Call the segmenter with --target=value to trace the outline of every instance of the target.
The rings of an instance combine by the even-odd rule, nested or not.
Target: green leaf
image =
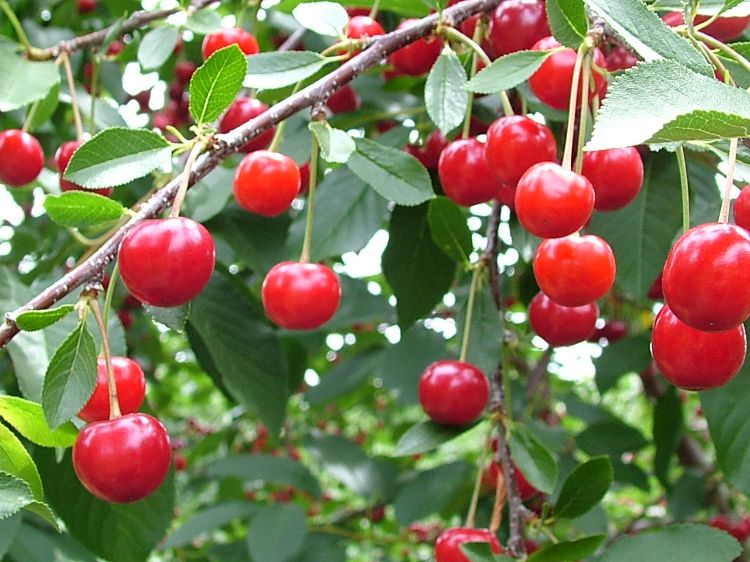
[[[397,457],[410,456],[427,452],[436,448],[443,444],[456,438],[472,429],[475,426],[460,426],[462,427],[440,425],[430,421],[423,421],[411,427],[401,436],[396,445],[394,456]]]
[[[234,175],[234,169],[218,166],[188,191],[183,208],[183,213],[198,222],[204,223],[216,216],[225,209],[232,195],[232,190]]]
[[[189,111],[199,126],[214,121],[233,101],[241,89],[248,65],[246,58],[238,46],[234,44],[214,52],[204,64],[196,70],[191,79],[189,87]]]
[[[604,348],[601,355],[595,362],[597,387],[602,394],[616,387],[619,378],[628,373],[640,373],[648,367],[652,360],[650,349],[650,336],[641,334],[612,343]]]
[[[189,545],[192,541],[201,535],[222,527],[234,520],[247,517],[255,514],[261,509],[259,505],[242,501],[229,501],[201,510],[180,525],[170,533],[161,548],[165,550]]]
[[[750,92],[721,83],[714,78],[695,73],[673,61],[664,60],[650,63],[642,63],[619,76],[612,82],[595,125],[592,137],[586,146],[586,150],[598,150],[649,143],[664,143],[702,140],[707,141],[750,136]]]
[[[35,501],[31,490],[26,482],[0,470],[0,521],[13,515],[22,509]]]
[[[30,521],[25,521],[18,531],[9,551],[9,555],[12,560],[28,562],[98,562],[99,560],[69,534],[57,532],[53,529],[38,526]]]
[[[322,494],[322,490],[317,480],[306,467],[292,459],[265,454],[255,454],[251,455],[235,455],[217,460],[206,467],[206,474],[211,478],[217,478],[236,477],[248,482],[261,481],[265,483],[271,483],[292,486],[311,495],[314,499],[319,499]]]
[[[483,542],[468,542],[460,544],[460,548],[470,562],[513,562],[513,559],[508,557],[494,554],[489,543]]]
[[[713,78],[713,70],[701,53],[686,40],[674,33],[661,19],[656,13],[649,9],[642,0],[584,0],[593,13],[601,18],[642,58],[648,62],[666,59],[680,69],[684,65],[693,71]],[[668,79],[664,77],[664,84],[669,83]]]
[[[32,310],[21,313],[15,319],[16,324],[22,331],[36,331],[41,330],[53,324],[62,319],[75,309],[74,305],[68,304],[54,308],[43,310]]]
[[[435,197],[429,174],[423,166],[413,157],[405,152],[384,146],[374,141],[364,138],[355,140],[357,150],[351,154],[348,164],[349,168],[361,179],[370,185],[383,197],[403,206],[411,206],[418,205]]]
[[[463,462],[455,462],[421,472],[410,482],[404,485],[400,490],[395,499],[394,504],[396,519],[400,526],[404,527],[414,522],[439,512],[445,508],[458,494],[462,493],[463,486],[471,477],[471,466]]]
[[[653,439],[656,449],[654,460],[654,473],[665,488],[669,488],[669,473],[672,460],[684,428],[682,405],[674,387],[670,387],[667,391],[658,398],[653,413]]]
[[[472,317],[471,337],[468,346],[467,361],[477,366],[488,376],[492,376],[502,357],[502,337],[497,336],[503,333],[503,320],[495,305],[487,283],[480,283],[475,299]],[[468,296],[457,319],[457,333],[463,333],[468,303]]]
[[[449,47],[445,47],[429,72],[425,86],[425,102],[428,115],[441,131],[447,135],[463,123],[468,104],[469,94],[463,89],[468,81],[466,71],[454,51]]]
[[[606,539],[606,535],[596,535],[572,541],[568,541],[550,545],[536,552],[528,558],[528,562],[573,562],[584,559],[594,554]]]
[[[37,467],[26,449],[18,438],[4,424],[0,423],[0,471],[23,481],[28,487],[30,491],[32,499],[36,501],[42,501],[44,497],[44,492],[42,482]]]
[[[179,33],[178,28],[171,25],[164,25],[164,26],[153,29],[145,34],[138,48],[137,55],[138,62],[144,70],[152,70],[161,67],[169,58],[173,52],[178,39]]]
[[[45,418],[41,405],[15,396],[4,395],[0,397],[0,416],[19,433],[26,439],[37,445],[45,447],[71,447],[75,442],[78,431],[72,423],[66,423],[54,430],[50,428]]]
[[[292,10],[292,14],[303,27],[321,35],[334,37],[338,38],[344,36],[344,31],[349,21],[349,17],[345,9],[339,4],[335,2],[309,2],[299,5]]]
[[[527,50],[513,53],[499,57],[470,80],[463,88],[472,92],[484,94],[492,94],[513,88],[523,83],[535,73],[552,53],[552,51],[537,51]]]
[[[576,437],[576,442],[581,449],[590,455],[609,454],[613,456],[619,456],[624,453],[637,451],[645,447],[649,444],[640,431],[615,418],[591,424]]]
[[[679,562],[690,560],[705,562],[730,562],[739,556],[742,551],[740,544],[730,535],[720,530],[705,525],[693,524],[684,524],[643,531],[637,534],[620,539],[606,550],[598,562],[631,562],[637,560],[657,560],[661,562]]]
[[[39,100],[35,110],[32,116],[27,130],[32,133],[45,126],[51,118],[59,104],[60,88],[58,83],[51,88],[48,93],[43,99]],[[27,117],[30,113],[30,107],[27,111]]]
[[[97,352],[94,340],[85,322],[81,322],[75,330],[59,346],[51,360],[47,369],[42,394],[42,401],[45,417],[52,428],[56,428],[74,417],[86,403],[93,392],[97,377]]]
[[[118,202],[102,195],[80,191],[73,191],[55,195],[49,195],[45,198],[44,207],[51,220],[60,226],[79,229],[109,223],[118,219],[126,214],[126,209]]]
[[[312,51],[291,51],[289,52],[274,52],[260,53],[248,57],[248,73],[244,81],[244,86],[260,89],[276,89],[289,86],[313,76],[332,60]]]
[[[307,532],[305,513],[301,506],[294,504],[277,504],[266,507],[254,517],[248,530],[247,545],[253,560],[268,562],[288,562],[300,553],[304,544]]]
[[[167,308],[150,306],[143,304],[144,311],[155,321],[175,331],[180,333],[184,332],[185,326],[190,313],[190,303],[186,303],[185,305]]]
[[[553,511],[556,518],[573,519],[582,516],[598,504],[608,490],[613,480],[613,472],[611,460],[606,455],[593,458],[579,466],[571,472],[564,483]],[[638,558],[630,558],[634,560]]]
[[[471,233],[468,227],[464,210],[455,203],[446,197],[439,196],[429,202],[428,215],[428,221],[431,235],[434,242],[447,256],[460,263],[468,263],[473,247]]]
[[[381,10],[411,17],[421,17],[427,15],[428,10],[423,0],[382,0],[379,4]],[[305,0],[282,0],[280,4],[274,6],[274,9],[289,13],[297,6],[307,1]],[[371,7],[375,0],[342,0],[338,3],[345,6],[358,7]]]
[[[314,122],[310,124],[310,129],[315,135],[318,141],[323,158],[327,161],[333,163],[346,164],[350,156],[356,149],[355,141],[344,131],[332,128],[328,123]]]
[[[201,9],[192,13],[188,18],[185,25],[187,29],[199,34],[206,34],[213,33],[221,29],[221,16],[217,10]]]
[[[168,142],[161,136],[150,131],[115,127],[101,131],[75,151],[65,172],[65,179],[90,189],[123,185],[146,175],[169,162],[172,149]]]
[[[555,38],[563,45],[577,50],[582,43],[583,43],[588,32],[588,26],[589,22],[587,17],[583,0],[546,0],[546,9],[551,30]]]
[[[347,562],[346,544],[340,538],[322,533],[309,533],[306,538],[302,553],[294,562]]]
[[[318,385],[305,392],[305,398],[307,402],[314,406],[326,403],[360,388],[364,381],[374,374],[376,369],[382,358],[382,352],[376,351],[357,355],[349,360],[340,363],[334,366],[327,372]],[[347,296],[350,297],[350,293],[346,292]]]
[[[417,207],[396,207],[391,218],[389,241],[382,258],[382,270],[397,299],[397,310],[400,327],[403,331],[421,318],[432,311],[452,285],[456,268],[454,262],[443,253],[433,242],[427,219],[427,204]]]
[[[558,478],[558,467],[553,455],[534,435],[520,425],[515,425],[510,435],[509,443],[513,460],[530,484],[543,493],[549,494],[554,491]]]
[[[21,515],[15,515],[5,518],[0,518],[0,559],[3,559],[8,551],[10,546],[15,542],[18,532],[21,527],[22,517]]]
[[[0,111],[7,112],[45,98],[52,89],[60,83],[60,75],[58,67],[54,62],[31,62],[15,54],[14,49],[2,46],[0,50],[0,76],[7,77],[0,82]]]

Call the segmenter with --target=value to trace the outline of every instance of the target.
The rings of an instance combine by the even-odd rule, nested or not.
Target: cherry
[[[487,405],[489,398],[489,385],[485,374],[474,365],[460,361],[450,360],[435,361],[427,367],[421,376],[418,389],[419,399],[423,409],[434,422],[450,425],[462,425],[470,423],[479,417]]]
[[[361,100],[359,96],[352,86],[348,84],[346,84],[333,92],[326,101],[326,104],[332,113],[336,114],[340,113],[355,112],[361,107]]]
[[[180,472],[186,470],[188,463],[186,458],[182,455],[176,455],[174,458],[175,471]]]
[[[97,0],[77,0],[77,10],[79,14],[85,14],[90,13],[96,10],[97,6]]]
[[[512,209],[516,208],[515,207],[515,194],[516,188],[514,185],[500,184],[495,199],[502,204],[507,206]]]
[[[16,129],[11,129],[0,132],[0,181],[10,186],[16,187],[25,185],[35,180],[38,176],[44,164],[44,154],[40,143],[35,137],[24,131]]]
[[[192,76],[197,69],[197,66],[193,61],[183,60],[176,63],[174,72],[177,80],[183,84],[187,84],[191,81]]]
[[[351,17],[347,30],[347,37],[351,39],[362,39],[384,35],[385,31],[379,22],[369,17],[369,15],[359,15],[357,16]]]
[[[520,221],[526,229],[535,235],[547,238],[557,238],[569,235],[581,229],[590,218],[594,207],[594,190],[588,179],[553,162],[542,162],[531,167],[518,182],[515,195],[515,209]]]
[[[520,496],[523,501],[527,501],[539,494],[539,491],[531,484],[528,481],[515,463],[511,461],[518,486]],[[489,472],[494,485],[497,481],[498,472],[503,473],[502,465],[494,461],[491,462]],[[495,443],[493,440],[493,446]]]
[[[415,157],[423,166],[429,170],[436,169],[438,166],[440,157],[443,151],[449,144],[447,139],[439,130],[435,129],[427,136],[424,146],[412,145],[408,145],[404,148],[408,153]]]
[[[523,50],[528,50],[539,40],[550,35],[550,31],[544,2],[540,0],[506,0],[495,9],[490,23],[489,36],[489,41],[495,56],[500,56]]]
[[[607,322],[600,328],[596,329],[589,339],[589,341],[598,342],[602,339],[607,340],[608,343],[613,343],[622,339],[628,335],[629,329],[628,323],[622,320],[612,320]]]
[[[254,35],[240,28],[227,28],[205,36],[202,45],[202,55],[204,60],[208,59],[214,52],[236,43],[245,55],[252,55],[259,52],[259,46],[257,40]]]
[[[750,537],[750,521],[748,518],[738,521],[732,521],[727,515],[717,515],[710,520],[709,524],[713,527],[720,529],[730,534],[740,542],[743,543]]]
[[[169,470],[171,458],[170,440],[166,429],[158,420],[148,414],[132,413],[113,420],[95,422],[83,428],[77,437],[72,454],[73,465],[78,478],[87,490],[102,500],[115,503],[128,503],[140,500],[150,495],[162,484]]]
[[[299,169],[294,160],[285,155],[260,149],[245,156],[236,170],[233,187],[234,196],[239,205],[250,212],[266,216],[275,216],[287,210],[300,191],[301,185],[301,178]]]
[[[346,10],[350,18],[354,18],[358,16],[369,16],[371,8],[361,8],[347,7]]]
[[[734,219],[736,224],[746,230],[750,231],[750,184],[742,189],[734,204]]]
[[[394,52],[390,55],[389,60],[398,72],[405,75],[414,76],[419,76],[429,71],[441,53],[442,45],[441,41],[434,37],[419,39]],[[401,30],[409,27],[415,24],[418,20],[412,19],[408,19],[403,21],[397,26],[396,30]]]
[[[273,267],[265,277],[262,287],[262,301],[266,313],[273,322],[286,329],[309,330],[319,328],[331,319],[338,309],[341,298],[341,289],[339,279],[335,272],[325,265],[299,262],[281,262]]]
[[[547,127],[525,116],[516,115],[501,118],[495,121],[488,130],[487,157],[497,178],[502,182],[509,185],[516,185],[523,174],[533,165],[542,162],[555,162],[557,157],[557,147],[554,135]]]
[[[301,182],[300,189],[300,195],[308,193],[310,184],[310,174],[311,170],[309,161],[306,161],[303,165],[299,167],[300,178]]]
[[[541,289],[550,299],[564,306],[579,306],[594,302],[606,294],[614,283],[616,268],[614,254],[607,242],[595,235],[586,235],[544,240],[538,248],[534,260],[533,267],[536,279]]]
[[[486,156],[485,145],[475,138],[457,140],[449,144],[441,153],[438,165],[438,171],[443,190],[448,197],[460,205],[469,206],[485,202],[494,198],[500,188],[500,183],[495,177]]]
[[[551,346],[567,346],[587,340],[594,332],[599,312],[598,306],[594,303],[587,304],[575,307],[568,307],[557,304],[548,298],[544,293],[540,292],[532,300],[529,307],[529,319],[532,329]]]
[[[606,67],[608,71],[613,72],[620,70],[625,70],[634,66],[638,63],[637,57],[627,48],[621,46],[617,46],[610,51],[606,58]]]
[[[744,363],[747,345],[744,326],[741,324],[728,330],[709,332],[697,330],[683,322],[665,305],[660,311],[655,320],[652,336],[652,354],[658,370],[674,385],[689,390],[700,390],[717,387],[726,383],[736,375]]]
[[[550,55],[529,80],[529,85],[534,94],[544,103],[558,110],[568,110],[572,82],[577,54],[575,50],[567,48]],[[597,95],[601,98],[605,92],[607,84],[606,78],[597,72],[593,72],[592,87],[588,95],[589,102]],[[534,44],[532,50],[547,50],[559,48],[560,45],[554,37],[547,37]],[[606,59],[599,49],[594,49],[593,61],[595,65],[602,68],[606,68]],[[578,105],[580,106],[582,101],[581,88],[582,84],[579,84]]]
[[[219,128],[221,133],[226,133],[240,126],[268,110],[268,106],[260,101],[253,98],[241,97],[236,99],[229,108],[220,121]],[[240,149],[243,152],[248,153],[266,148],[271,144],[276,129],[272,127],[248,142]]]
[[[663,271],[659,273],[659,274],[652,284],[647,293],[647,298],[654,300],[664,300],[663,288],[662,284],[663,280]]]
[[[112,356],[111,360],[115,379],[119,405],[122,414],[130,414],[138,411],[144,399],[145,393],[145,377],[139,365],[129,358]],[[104,357],[98,357],[98,374],[94,392],[77,416],[87,422],[103,421],[110,419],[110,404],[107,381],[107,369]]]
[[[118,40],[114,40],[108,45],[107,49],[106,54],[114,57],[120,54],[125,47],[125,45],[122,41]]]
[[[750,233],[735,225],[709,223],[692,228],[680,237],[670,251],[663,273],[663,290],[666,301],[672,311],[679,319],[698,330],[713,331],[725,330],[736,326],[750,317],[750,284],[746,282],[747,273],[750,268]]]
[[[62,192],[75,191],[87,191],[108,197],[112,194],[114,188],[87,189],[79,185],[62,178],[73,155],[79,146],[83,144],[83,140],[64,142],[58,149],[54,157],[59,173],[60,188]]]
[[[127,289],[142,302],[156,307],[175,307],[190,301],[200,293],[208,282],[213,272],[215,260],[215,246],[210,233],[200,224],[183,216],[173,218],[144,220],[130,229],[124,237],[119,249],[119,264],[121,277]]]
[[[487,529],[461,528],[452,528],[443,532],[438,538],[435,544],[435,558],[436,562],[470,562],[468,557],[461,550],[460,545],[472,542],[484,542],[489,543],[493,552],[499,554],[504,552],[496,536]]]
[[[611,211],[619,209],[631,203],[637,196],[643,184],[644,172],[643,163],[637,149],[633,147],[587,152],[583,154],[582,173],[591,183],[596,194],[595,208],[600,211]]]
[[[744,17],[721,17],[700,31],[711,36],[720,41],[725,42],[739,38],[744,32],[750,22],[750,16]],[[663,16],[664,22],[671,27],[675,27],[684,24],[684,17],[682,12],[670,12]],[[702,15],[697,15],[694,19],[694,24],[698,25],[708,20],[710,16]]]

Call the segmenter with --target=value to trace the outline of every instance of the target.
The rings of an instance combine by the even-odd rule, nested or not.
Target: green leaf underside
[[[248,65],[248,73],[244,80],[244,86],[261,89],[276,89],[289,86],[315,75],[319,70],[332,61],[316,52],[308,51],[293,51],[291,52],[277,52],[261,53],[247,57]]]
[[[573,49],[577,49],[583,42],[588,31],[589,22],[586,13],[583,0],[546,0],[546,7],[548,18],[553,35],[561,44]]]
[[[333,128],[327,123],[314,122],[310,124],[310,129],[315,135],[318,141],[323,158],[327,161],[333,163],[345,164],[349,159],[350,155],[357,149],[354,140],[344,131]]]
[[[0,76],[6,77],[0,83],[0,111],[5,112],[16,109],[46,97],[51,89],[60,83],[60,72],[58,66],[53,62],[31,62],[17,55],[13,49],[2,46],[0,50]]]
[[[83,228],[101,225],[117,220],[126,214],[126,210],[120,203],[102,195],[80,191],[72,191],[56,195],[47,195],[44,204],[45,210],[52,221],[61,226],[68,228]]]
[[[11,516],[30,504],[34,502],[34,497],[27,483],[3,471],[0,471],[0,520],[4,519]]]
[[[304,27],[318,34],[333,37],[338,37],[342,36],[349,21],[349,17],[346,11],[339,3],[323,1],[324,2],[308,2],[300,4],[293,9],[292,13],[299,23]]]
[[[183,332],[190,312],[190,303],[186,303],[185,305],[167,308],[150,306],[143,304],[144,311],[156,322],[160,323],[169,328],[178,332]]]
[[[141,66],[145,70],[152,70],[161,67],[173,53],[176,44],[179,36],[179,29],[171,25],[164,25],[164,26],[153,29],[145,34],[138,48],[137,55],[138,60]]]
[[[199,34],[206,34],[215,32],[221,29],[221,16],[216,10],[204,9],[196,11],[189,16],[186,23],[187,28]]]
[[[463,87],[469,91],[482,94],[492,94],[516,87],[532,76],[552,53],[552,51],[537,51],[527,50],[505,55],[495,60],[492,64],[481,71]]]
[[[469,98],[469,94],[463,89],[467,82],[466,72],[458,57],[452,49],[446,47],[429,72],[425,86],[425,102],[428,114],[433,121],[444,134],[448,134],[463,123]]]
[[[423,0],[382,0],[379,4],[381,10],[384,11],[394,12],[405,16],[416,17],[426,16],[429,10]],[[297,6],[305,2],[307,0],[283,0],[274,8],[278,10],[289,13]],[[369,7],[373,5],[373,0],[342,0],[338,3],[345,6],[353,6],[360,7],[365,6]]]
[[[75,309],[74,305],[62,305],[62,306],[45,310],[35,310],[23,312],[17,316],[15,320],[18,327],[24,331],[36,331],[41,330],[53,324],[62,319]]]
[[[169,144],[162,136],[147,130],[114,127],[102,131],[78,148],[73,155],[66,169],[64,178],[83,187],[93,189],[123,185],[146,175],[169,162],[172,149]]]
[[[246,57],[237,45],[234,44],[214,52],[204,64],[196,70],[191,79],[189,89],[189,111],[199,126],[214,121],[233,101],[241,89],[247,70],[248,65]]]
[[[66,423],[54,430],[50,428],[45,418],[41,405],[15,396],[4,395],[0,397],[0,417],[4,420],[26,439],[37,445],[45,447],[70,447],[74,444],[78,431],[72,423]]]

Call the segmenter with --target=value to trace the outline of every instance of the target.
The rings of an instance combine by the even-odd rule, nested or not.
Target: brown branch
[[[226,134],[216,136],[215,142],[209,151],[203,155],[193,169],[189,179],[191,186],[205,176],[230,155],[236,152],[249,141],[299,111],[327,99],[331,93],[363,72],[377,65],[391,53],[412,42],[432,33],[438,22],[438,15],[431,15],[408,28],[384,35],[358,56],[352,58],[330,74],[296,94],[291,96],[260,115]],[[182,181],[181,173],[152,196],[140,207],[132,218],[86,260],[18,309],[5,315],[5,322],[0,328],[0,347],[4,346],[19,332],[14,318],[23,311],[47,309],[66,296],[92,276],[100,275],[117,254],[120,243],[129,229],[144,220],[158,216],[172,201]],[[468,0],[444,11],[445,24],[458,24],[478,12],[490,10],[499,4],[502,0]]]

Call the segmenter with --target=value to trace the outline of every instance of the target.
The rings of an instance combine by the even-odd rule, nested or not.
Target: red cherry
[[[489,543],[493,552],[499,554],[503,552],[500,544],[496,536],[487,529],[461,528],[452,528],[443,532],[438,538],[435,544],[435,558],[436,562],[470,562],[468,558],[461,550],[460,545],[469,542],[484,542]]]
[[[396,51],[390,55],[389,60],[399,73],[411,76],[419,76],[424,74],[430,70],[440,54],[442,48],[442,44],[440,40],[434,37],[430,37],[417,40]],[[396,30],[401,30],[409,27],[415,24],[419,20],[408,19],[403,21],[397,26]]]
[[[374,37],[384,35],[385,31],[379,22],[369,17],[369,15],[360,15],[358,16],[351,17],[347,30],[347,37],[351,39],[362,39],[370,37]]]
[[[512,185],[501,184],[495,197],[496,200],[502,204],[507,206],[511,209],[515,209],[515,195],[516,187]]]
[[[359,16],[369,16],[371,8],[357,8],[349,7],[345,9],[350,18],[353,18]]]
[[[119,267],[123,282],[128,290],[142,302],[156,307],[175,307],[190,301],[200,293],[208,282],[213,272],[215,260],[215,246],[210,233],[200,224],[183,216],[161,220],[157,219],[145,220],[131,228],[124,237],[119,250]]]
[[[487,157],[497,178],[502,182],[509,185],[516,185],[523,174],[533,165],[542,162],[555,162],[557,157],[557,147],[554,135],[547,127],[525,116],[517,116],[502,117],[494,122],[488,130]]]
[[[183,471],[187,468],[188,462],[187,464],[187,459],[182,455],[176,455],[174,459],[175,471],[179,472]]]
[[[750,317],[750,284],[745,281],[750,265],[750,233],[735,225],[709,223],[692,228],[681,236],[670,251],[663,273],[663,289],[666,302],[677,317],[695,329],[709,331],[725,330],[738,325]]]
[[[638,61],[637,57],[629,50],[621,46],[617,46],[610,51],[606,59],[606,67],[611,73],[619,70],[625,70],[636,65]]]
[[[346,84],[333,92],[326,101],[326,104],[332,113],[336,114],[340,113],[355,112],[361,107],[361,100],[359,96],[352,86],[348,84]]]
[[[734,219],[736,224],[746,230],[750,231],[750,184],[742,189],[734,204]]]
[[[262,301],[266,313],[273,322],[286,329],[309,330],[319,328],[331,319],[338,309],[341,298],[341,289],[338,277],[334,271],[322,264],[291,262],[283,262],[274,266],[265,277],[262,287]]]
[[[233,187],[233,191],[236,201],[245,209],[254,213],[266,216],[275,216],[287,210],[300,191],[301,179],[299,169],[294,160],[285,155],[260,149],[245,156],[236,171]]]
[[[144,399],[145,393],[145,377],[139,365],[128,357],[111,357],[118,397],[118,401],[122,414],[130,414],[138,411]],[[107,370],[104,357],[98,357],[98,373],[96,385],[93,394],[77,416],[85,421],[90,422],[109,420],[110,416],[110,404],[107,381]]]
[[[595,235],[587,235],[543,240],[538,248],[534,260],[533,267],[536,279],[541,289],[550,299],[564,306],[581,306],[596,301],[607,293],[614,283],[616,268],[614,255],[607,242]]]
[[[408,145],[404,148],[407,152],[419,160],[422,165],[429,170],[436,169],[438,166],[440,157],[443,151],[449,144],[447,139],[440,131],[436,129],[429,134],[423,146],[413,145]]]
[[[659,274],[652,284],[647,293],[647,298],[654,300],[664,300],[663,287],[662,288],[663,276],[663,272],[660,272]]]
[[[527,501],[540,493],[533,485],[531,485],[513,461],[513,469],[517,482],[520,496],[523,501]],[[490,465],[490,476],[494,485],[497,481],[498,472],[503,473],[502,466],[494,461]]]
[[[79,14],[85,14],[90,13],[96,10],[97,6],[97,0],[77,0],[77,10]]]
[[[490,23],[489,36],[489,41],[496,57],[522,50],[528,50],[539,40],[550,35],[550,31],[544,2],[540,0],[506,0],[495,9]]]
[[[546,238],[557,238],[569,235],[581,229],[590,218],[594,207],[594,190],[588,179],[553,162],[542,162],[531,167],[518,182],[515,194],[515,210],[522,225],[533,234]]]
[[[612,320],[607,322],[600,328],[596,329],[589,339],[589,341],[598,342],[602,339],[606,339],[608,343],[613,343],[622,339],[628,335],[629,329],[628,323],[622,320]]]
[[[72,454],[73,465],[78,478],[87,490],[102,500],[115,503],[128,503],[140,500],[150,495],[162,484],[168,473],[171,459],[171,451],[169,435],[163,425],[152,416],[135,412],[113,420],[95,422],[83,428],[77,437]]]
[[[637,196],[643,184],[644,170],[643,163],[637,149],[633,147],[627,147],[600,151],[586,152],[583,157],[582,173],[591,183],[596,194],[595,208],[600,211],[611,211],[619,209],[631,203]]]
[[[0,132],[0,181],[12,187],[23,186],[35,180],[38,176],[44,164],[44,154],[40,143],[34,136],[22,130],[12,129]]]
[[[256,99],[243,97],[235,100],[221,119],[219,127],[221,133],[227,133],[268,110],[268,106]],[[268,147],[272,141],[275,132],[275,128],[271,128],[245,144],[240,150],[246,153],[264,149]]]
[[[63,176],[72,157],[79,146],[84,142],[79,140],[77,141],[71,141],[63,143],[58,149],[54,157],[59,173],[60,190],[64,192],[73,191],[89,191],[107,197],[111,196],[114,188],[87,189],[79,185],[64,179]]]
[[[587,340],[594,332],[599,312],[598,306],[594,303],[587,304],[575,307],[568,307],[557,304],[548,298],[544,293],[540,292],[532,300],[529,307],[529,319],[532,329],[551,346],[567,346]]]
[[[252,55],[259,52],[259,46],[257,40],[254,35],[240,28],[227,28],[205,36],[202,45],[202,55],[204,60],[208,59],[214,52],[233,44],[237,44],[243,53],[247,55]]]
[[[184,85],[178,81],[170,83],[168,90],[168,96],[172,99],[178,101],[182,100],[184,93],[185,95]]]
[[[721,17],[700,31],[711,36],[720,41],[724,42],[731,41],[740,37],[744,32],[750,22],[750,16],[744,17]],[[663,19],[666,24],[672,27],[680,26],[684,23],[683,12],[671,12],[664,15]],[[694,19],[694,24],[698,25],[708,20],[710,16],[702,15],[697,15]]]
[[[534,94],[544,103],[558,110],[568,110],[570,101],[570,94],[576,58],[576,51],[568,48],[556,52],[547,58],[541,66],[529,80],[529,85]],[[603,97],[607,84],[606,78],[597,72],[593,72],[593,85],[588,96],[589,102],[598,94],[600,98]],[[532,50],[548,50],[560,47],[559,43],[552,37],[547,37],[535,43]],[[593,61],[595,65],[602,68],[606,68],[606,59],[599,49],[594,49]],[[578,106],[582,103],[581,85],[579,85]]]
[[[486,156],[485,145],[473,138],[457,140],[449,144],[442,152],[439,159],[438,171],[443,190],[448,197],[460,205],[469,206],[489,201],[495,197],[501,184],[495,177]]]
[[[451,425],[462,425],[470,423],[479,417],[487,405],[489,398],[489,384],[484,373],[472,364],[453,360],[443,360],[434,362],[427,367],[421,376],[418,390],[420,403],[428,416],[437,423]]]
[[[664,306],[655,319],[652,337],[652,354],[658,370],[674,385],[689,390],[701,390],[720,386],[728,382],[738,373],[744,362],[747,348],[745,330],[742,324],[731,329],[722,331],[706,332],[694,329],[675,316],[668,306]]]
[[[308,161],[299,167],[300,178],[301,182],[300,189],[300,194],[304,194],[308,193],[310,184],[310,162]]]
[[[107,49],[106,54],[110,56],[116,56],[120,54],[125,47],[124,43],[119,40],[114,40],[108,45]]]
[[[194,73],[197,69],[197,66],[193,61],[183,60],[176,63],[174,73],[177,80],[183,84],[189,83]]]

